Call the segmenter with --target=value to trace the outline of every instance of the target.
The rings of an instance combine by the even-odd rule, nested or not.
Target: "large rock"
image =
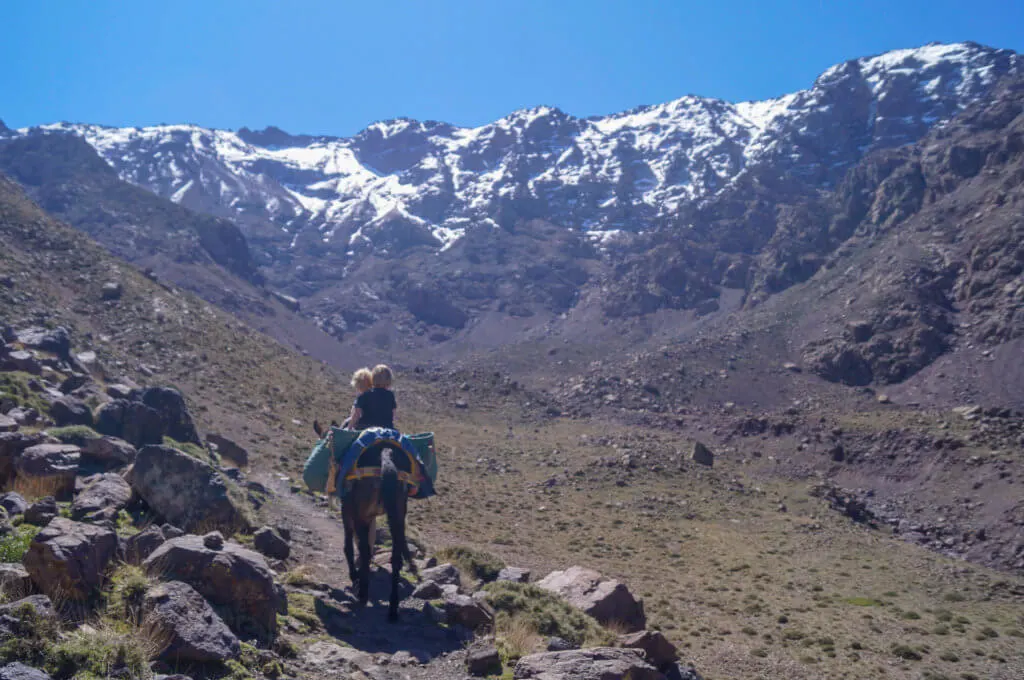
[[[144,390],[141,395],[142,403],[157,412],[163,425],[164,433],[175,440],[200,445],[201,441],[188,408],[181,393],[173,388],[161,387],[152,387]]]
[[[0,668],[0,680],[52,680],[51,676],[42,671],[18,662],[13,662]]]
[[[167,540],[159,526],[151,525],[145,529],[125,539],[122,543],[122,559],[129,564],[140,564]]]
[[[423,581],[432,581],[440,585],[448,585],[461,586],[461,578],[458,569],[453,565],[449,563],[445,563],[434,567],[422,570],[420,574]]]
[[[115,531],[100,526],[76,522],[59,517],[54,519],[36,535],[23,559],[23,563],[33,582],[39,590],[51,597],[81,601],[87,600],[98,591],[103,582],[107,566],[116,555],[118,543]]]
[[[267,526],[265,526],[255,532],[253,545],[258,551],[267,556],[276,559],[283,560],[288,558],[290,554],[290,545],[276,530]]]
[[[34,503],[24,512],[24,519],[27,523],[38,526],[45,526],[53,519],[59,515],[59,507],[56,500],[53,496],[45,496]]]
[[[81,400],[68,394],[53,401],[50,406],[50,414],[57,426],[63,426],[82,425],[91,427],[93,423],[93,415],[90,408]]]
[[[207,443],[214,445],[221,456],[230,460],[240,466],[247,466],[249,461],[249,455],[247,450],[231,440],[218,434],[211,433],[206,436]]]
[[[21,563],[0,563],[0,590],[6,598],[18,599],[25,597],[33,591],[33,584],[30,576]]]
[[[664,670],[670,666],[678,660],[678,650],[663,634],[657,631],[646,630],[618,637],[618,645],[624,648],[637,649],[642,651],[649,662],[657,668]]]
[[[39,480],[46,479],[52,486],[52,494],[59,499],[69,498],[74,489],[75,477],[79,468],[80,450],[77,446],[65,444],[41,444],[25,449],[15,461],[14,468],[17,477],[34,478]]]
[[[201,527],[248,527],[248,521],[241,509],[229,495],[226,480],[210,465],[176,449],[164,446],[146,446],[139,451],[131,475],[131,485],[154,512],[172,524],[191,530]]]
[[[273,573],[262,556],[234,543],[226,543],[219,549],[209,548],[203,536],[187,535],[166,542],[154,551],[143,563],[147,573],[163,579],[185,581],[217,607],[218,611],[234,632],[245,637],[270,638],[276,633],[278,609],[285,605],[283,596],[275,586]]]
[[[493,624],[494,618],[493,612],[488,605],[469,596],[456,593],[445,595],[444,606],[445,616],[449,625],[461,625],[473,630],[489,627]]]
[[[501,674],[502,666],[501,658],[496,648],[492,645],[487,645],[482,647],[472,650],[467,654],[466,662],[467,670],[471,675],[480,677],[495,674],[493,675]]]
[[[97,413],[95,429],[102,434],[123,439],[137,447],[162,444],[165,429],[160,414],[155,410],[140,402],[121,399],[116,399],[102,406]]]
[[[7,485],[14,475],[14,462],[25,449],[44,443],[48,441],[48,436],[40,432],[0,432],[0,485]]]
[[[26,499],[20,494],[16,492],[8,492],[0,495],[0,506],[6,511],[9,516],[19,515],[24,513],[29,509],[30,505]]]
[[[542,653],[529,655],[520,659],[515,667],[513,677],[517,680],[535,679],[540,680],[664,680],[664,675],[654,667],[646,662],[638,650],[601,647],[587,649]]]
[[[112,473],[93,475],[85,480],[85,487],[76,497],[71,507],[72,518],[76,520],[96,521],[105,520],[114,520],[120,510],[127,506],[132,496],[132,489],[119,474]]]
[[[0,433],[13,432],[17,431],[20,426],[18,422],[15,419],[4,414],[0,414]]]
[[[27,348],[36,349],[53,353],[65,360],[70,357],[71,341],[70,335],[66,328],[60,327],[53,329],[47,329],[39,327],[32,327],[16,331],[17,341]]]
[[[172,581],[154,586],[145,595],[142,606],[142,620],[147,630],[152,631],[161,642],[166,643],[159,655],[160,659],[170,663],[187,662],[216,662],[236,658],[240,652],[239,640],[199,593],[187,584],[180,581]]]
[[[626,632],[634,632],[644,629],[646,622],[642,601],[635,598],[624,584],[612,579],[607,579],[595,571],[574,565],[569,570],[553,572],[537,583],[539,587],[563,597],[573,606],[590,615],[603,624],[614,624],[622,626]]]
[[[699,441],[694,441],[692,444],[692,448],[690,456],[691,460],[699,464],[711,467],[714,465],[714,455],[708,447]]]
[[[531,571],[525,568],[511,567],[506,567],[501,569],[496,579],[498,581],[505,581],[519,583],[528,583],[531,576]]]
[[[111,436],[100,437],[87,439],[82,446],[81,454],[84,462],[97,464],[104,467],[113,468],[131,464],[135,459],[137,451],[133,445],[122,439]]]
[[[7,356],[6,363],[15,370],[37,375],[42,374],[42,365],[31,352],[24,350],[11,351]]]

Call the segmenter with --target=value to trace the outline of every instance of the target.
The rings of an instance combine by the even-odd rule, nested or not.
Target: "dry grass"
[[[503,659],[505,663],[511,663],[527,655],[539,650],[544,640],[533,625],[523,618],[515,617],[505,617],[501,622],[496,634],[496,640]]]
[[[49,496],[60,497],[72,491],[66,479],[54,476],[42,476],[18,475],[6,486],[5,491],[17,492],[30,502]]]

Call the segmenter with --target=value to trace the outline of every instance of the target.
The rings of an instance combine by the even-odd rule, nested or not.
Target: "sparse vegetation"
[[[24,408],[31,408],[41,413],[47,413],[49,405],[38,391],[32,389],[28,384],[36,378],[28,373],[15,371],[13,372],[0,372],[0,393],[13,401],[16,406]]]
[[[39,527],[27,524],[23,524],[16,527],[9,533],[0,537],[0,562],[10,563],[13,562],[21,562],[33,539],[39,533]]]
[[[489,582],[497,578],[498,574],[506,565],[500,558],[490,553],[464,546],[454,546],[440,549],[436,554],[437,559],[442,562],[449,562],[458,568],[460,572],[464,575],[480,581]]]
[[[540,635],[561,637],[578,645],[592,645],[609,642],[612,636],[610,632],[603,629],[593,619],[568,605],[564,600],[531,584],[523,584],[507,582],[495,582],[485,586],[488,600],[497,612],[496,629],[501,636],[506,631],[516,631],[517,638],[521,639],[525,630],[529,629]]]
[[[72,444],[78,446],[83,446],[88,440],[100,438],[102,436],[91,428],[83,425],[74,425],[69,426],[49,428],[46,433],[66,444]]]
[[[107,678],[114,677],[147,678],[152,676],[149,666],[149,659],[159,652],[147,636],[136,631],[122,632],[107,626],[82,628],[72,632],[47,650],[45,667],[56,678],[86,677]]]

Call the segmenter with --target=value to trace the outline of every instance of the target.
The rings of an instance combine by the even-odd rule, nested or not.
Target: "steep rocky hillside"
[[[195,210],[236,220],[245,232],[257,264],[273,286],[302,299],[305,312],[336,337],[357,334],[365,344],[411,349],[463,338],[472,346],[506,331],[504,342],[522,339],[571,310],[595,305],[604,316],[627,317],[664,309],[715,310],[723,287],[743,289],[754,303],[812,275],[844,235],[841,231],[807,245],[805,235],[819,230],[818,211],[865,154],[910,144],[993,92],[1001,78],[1021,71],[1021,58],[1013,52],[965,44],[933,45],[850,61],[825,71],[810,89],[768,101],[736,104],[694,97],[599,118],[580,119],[548,107],[518,112],[481,128],[465,129],[442,123],[401,120],[377,123],[350,139],[296,136],[277,130],[227,132],[182,125],[136,129],[60,124],[11,133],[29,138],[67,131],[87,140],[122,178]]]

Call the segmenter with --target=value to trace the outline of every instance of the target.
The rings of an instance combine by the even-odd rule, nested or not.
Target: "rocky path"
[[[290,492],[290,482],[275,475],[255,475],[256,479],[275,492],[275,499],[267,508],[268,519],[291,529],[294,561],[309,568],[311,580],[318,582],[316,587],[295,588],[294,592],[313,594],[324,633],[314,642],[305,646],[294,666],[302,677],[315,678],[335,676],[367,677],[379,680],[439,680],[466,677],[466,648],[473,640],[460,637],[455,630],[439,625],[428,614],[423,601],[409,598],[413,587],[405,587],[399,623],[388,623],[386,619],[389,574],[383,567],[376,567],[371,585],[371,603],[365,608],[359,607],[349,586],[348,571],[343,552],[344,535],[338,512],[317,505],[305,495]]]

